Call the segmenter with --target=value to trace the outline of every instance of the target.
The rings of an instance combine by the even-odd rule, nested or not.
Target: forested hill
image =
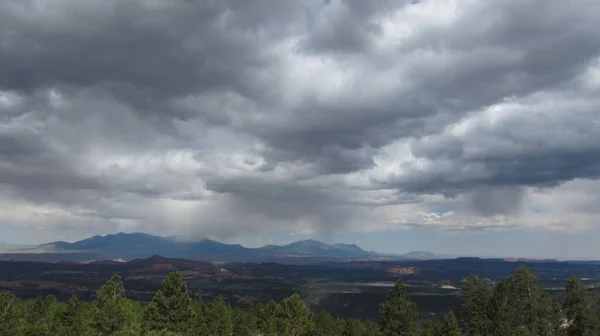
[[[51,296],[24,301],[17,299],[9,292],[0,292],[0,336],[49,335],[79,336],[84,335],[181,335],[257,336],[261,335],[320,336],[457,336],[461,335],[486,336],[530,335],[581,336],[600,335],[600,297],[598,293],[587,290],[578,278],[570,277],[562,295],[553,297],[540,289],[536,275],[524,267],[491,288],[484,279],[473,276],[466,279],[462,292],[462,305],[456,313],[450,312],[441,321],[427,320],[418,321],[418,307],[408,298],[405,283],[400,281],[389,291],[386,301],[381,305],[379,322],[334,318],[327,312],[311,312],[300,296],[295,294],[277,303],[273,301],[242,307],[231,307],[221,297],[206,303],[199,297],[190,297],[185,279],[180,271],[174,270],[164,280],[161,289],[156,292],[152,301],[145,305],[124,297],[125,289],[120,277],[116,274],[99,290],[93,303],[84,303],[74,296],[65,303]]]

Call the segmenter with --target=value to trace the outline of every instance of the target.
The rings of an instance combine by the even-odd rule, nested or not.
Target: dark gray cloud
[[[524,192],[520,187],[501,187],[485,186],[474,190],[470,196],[471,197],[471,201],[476,211],[485,216],[512,213],[520,211],[523,202]]]
[[[561,1],[555,0],[475,2],[469,1],[168,1],[41,1],[4,0],[0,6],[0,209],[15,209],[1,221],[23,226],[44,226],[40,221],[27,219],[30,213],[46,213],[63,230],[85,231],[86,225],[130,229],[221,234],[272,229],[329,232],[341,227],[362,229],[422,225],[448,229],[511,229],[522,226],[528,214],[523,205],[543,200],[538,188],[561,190],[582,179],[595,181],[600,174],[599,108],[600,76],[599,4],[592,0]],[[446,217],[421,217],[438,203],[454,211]],[[566,218],[581,210],[573,208],[554,215]]]
[[[101,4],[83,3],[73,3],[58,1],[41,4],[35,1],[6,1],[4,7],[2,20],[3,42],[2,57],[3,87],[20,90],[32,90],[39,87],[65,84],[78,87],[117,84],[116,90],[125,89],[128,84],[134,89],[142,91],[151,96],[167,96],[201,89],[206,82],[216,86],[232,83],[241,71],[229,67],[235,63],[227,60],[236,54],[243,55],[244,44],[228,44],[216,27],[216,22],[224,13],[225,7],[205,5],[195,6],[185,1],[175,1],[167,6],[141,1],[108,1]],[[245,66],[243,60],[238,58],[240,68]]]
[[[583,87],[575,87],[568,93],[551,92],[535,95],[518,101],[502,103],[466,120],[444,132],[412,142],[412,154],[429,162],[429,169],[407,167],[406,173],[396,183],[419,192],[436,192],[446,188],[450,190],[467,190],[482,185],[494,187],[509,186],[553,186],[576,178],[597,179],[600,172],[600,150],[596,145],[600,140],[599,131],[598,99],[587,95]],[[551,99],[561,99],[558,103]]]

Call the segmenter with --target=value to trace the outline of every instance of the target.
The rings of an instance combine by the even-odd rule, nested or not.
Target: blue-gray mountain
[[[52,255],[51,259],[72,260],[85,260],[118,259],[129,260],[157,255],[174,258],[182,258],[196,260],[230,262],[258,262],[301,263],[310,263],[330,261],[341,261],[364,260],[386,258],[383,254],[364,250],[355,244],[328,244],[314,240],[304,240],[285,245],[268,245],[258,248],[249,248],[236,244],[227,244],[205,238],[200,240],[188,242],[178,240],[174,237],[163,237],[140,233],[118,233],[104,236],[94,236],[83,240],[70,243],[62,241],[39,245],[35,250],[38,258],[42,257],[39,252]],[[30,250],[22,250],[23,255],[34,253]],[[14,253],[11,257],[17,257]]]

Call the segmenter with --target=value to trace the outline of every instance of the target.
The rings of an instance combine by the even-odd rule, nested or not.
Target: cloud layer
[[[270,231],[331,233],[340,230],[373,231],[427,226],[447,230],[508,230],[529,229],[578,231],[595,229],[600,181],[600,27],[600,4],[597,0],[407,1],[186,1],[122,0],[118,1],[4,0],[0,2],[0,225],[73,237],[118,230],[221,236]]]

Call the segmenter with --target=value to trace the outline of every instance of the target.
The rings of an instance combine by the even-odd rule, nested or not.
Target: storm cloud
[[[600,4],[597,0],[405,1],[278,1],[20,0],[0,0],[0,225],[71,237],[121,230],[211,236],[226,236],[269,231],[330,233],[339,230],[371,231],[430,226],[441,230],[516,230],[524,227],[545,230],[593,230],[595,207],[584,207],[599,200],[596,193],[578,193],[582,185],[598,186],[600,173]]]

